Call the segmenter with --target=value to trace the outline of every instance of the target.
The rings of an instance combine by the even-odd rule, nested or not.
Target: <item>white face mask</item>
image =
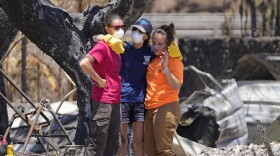
[[[138,44],[142,43],[143,41],[143,34],[142,34],[137,31],[133,31],[132,34],[131,38],[133,42],[133,43]]]
[[[117,38],[122,39],[124,35],[124,30],[122,29],[117,29],[119,30],[115,30],[114,34],[112,35]]]

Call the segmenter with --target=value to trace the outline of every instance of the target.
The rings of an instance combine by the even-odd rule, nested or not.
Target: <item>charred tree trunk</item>
[[[5,53],[9,47],[10,43],[12,42],[18,31],[15,28],[8,19],[8,17],[0,7],[0,60],[4,57]],[[4,101],[2,97],[0,97],[0,134],[3,135],[4,135],[5,132],[8,125],[8,120],[7,105],[5,101]],[[0,91],[5,97],[4,79],[3,81],[4,78],[1,74],[0,77]],[[2,65],[0,61],[0,68],[2,68]],[[9,141],[9,137],[8,135],[8,139]]]
[[[90,78],[83,72],[79,66],[79,61],[88,51],[93,45],[91,37],[95,34],[103,33],[102,22],[103,16],[108,13],[114,12],[120,15],[128,26],[135,22],[142,14],[144,12],[146,5],[150,1],[130,0],[114,0],[103,7],[95,6],[82,13],[70,14],[56,6],[47,0],[42,1],[40,0],[0,0],[0,5],[6,13],[15,26],[17,28],[34,43],[45,53],[54,59],[59,66],[69,75],[76,84],[77,88],[77,103],[79,110],[79,116],[76,134],[74,141],[77,144],[85,144],[85,140],[88,134],[88,129],[91,89],[93,84]]]

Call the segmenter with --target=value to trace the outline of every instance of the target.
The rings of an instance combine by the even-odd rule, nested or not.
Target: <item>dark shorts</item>
[[[121,103],[122,117],[122,123],[130,123],[134,122],[139,121],[143,122],[144,120],[144,112],[145,108],[144,103],[140,102],[124,102],[126,103]]]

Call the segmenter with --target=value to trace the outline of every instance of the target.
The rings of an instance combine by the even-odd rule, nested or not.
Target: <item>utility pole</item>
[[[21,71],[21,78],[22,90],[25,94],[27,92],[27,88],[26,77],[26,52],[27,46],[26,48],[27,42],[27,38],[24,36],[22,39],[22,56]]]
[[[276,11],[277,11],[276,16],[275,31],[275,36],[280,36],[280,0],[277,0],[277,4]]]
[[[248,4],[249,3],[251,10],[251,27],[252,37],[257,37],[257,26],[256,28],[257,24],[256,15],[256,11],[255,0],[247,0]]]

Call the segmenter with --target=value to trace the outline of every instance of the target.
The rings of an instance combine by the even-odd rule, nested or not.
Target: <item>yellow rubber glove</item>
[[[109,34],[108,34],[103,37],[103,41],[106,42],[109,47],[118,54],[120,54],[124,53],[125,49],[124,48],[125,43],[121,40]]]
[[[170,46],[168,47],[168,51],[169,55],[173,58],[180,58],[178,59],[182,60],[182,55],[179,48],[175,43],[176,42],[172,42]]]

